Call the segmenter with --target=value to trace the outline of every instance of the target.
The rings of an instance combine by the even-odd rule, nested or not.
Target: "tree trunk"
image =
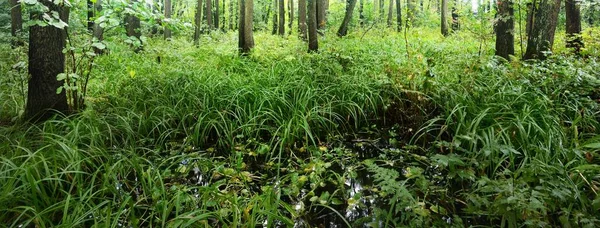
[[[215,5],[214,22],[214,28],[217,29],[219,28],[219,19],[220,15],[219,4],[219,0],[215,0]]]
[[[202,24],[202,12],[203,6],[202,8],[203,3],[202,0],[197,0],[197,3],[195,15],[195,28],[193,40],[194,40],[194,45],[199,45],[199,40],[201,32]]]
[[[212,0],[206,0],[206,19],[207,27],[209,31],[213,29],[213,22],[212,5]]]
[[[318,46],[317,19],[317,2],[315,2],[319,0],[308,0],[308,7],[307,11],[308,15],[308,31],[309,45],[308,43],[309,48],[309,52],[314,52],[318,51]]]
[[[304,41],[307,41],[307,26],[306,22],[307,16],[306,9],[307,11],[306,0],[298,0],[298,24],[299,34],[300,38]]]
[[[19,39],[19,35],[21,34],[22,30],[22,23],[23,25],[22,15],[21,4],[17,1],[19,0],[10,0],[11,12],[11,34],[13,38],[12,45],[14,47],[23,45],[23,42],[18,41]]]
[[[455,7],[453,7],[451,13],[452,23],[451,27],[453,32],[457,32],[460,28],[459,15]]]
[[[92,32],[93,30],[94,19],[93,19],[95,14],[94,11],[94,2],[93,4],[92,0],[87,0],[87,27],[88,31]]]
[[[326,25],[326,0],[316,0],[317,13],[317,19],[316,17],[317,23],[317,29],[320,30],[324,30]]]
[[[514,55],[514,15],[513,4],[511,0],[499,0],[498,3],[498,11],[496,21],[496,41],[495,46],[496,50],[495,54],[504,58],[508,60],[510,55]]]
[[[393,21],[393,12],[394,4],[394,0],[391,0],[389,1],[388,10],[387,25],[388,27],[392,27]]]
[[[385,12],[385,0],[379,0],[379,9],[378,7],[379,11],[379,18],[382,22],[383,21]]]
[[[337,33],[338,37],[342,37],[347,35],[348,27],[349,24],[352,18],[354,7],[355,9],[356,1],[358,0],[347,0],[345,15],[341,25]]]
[[[528,37],[532,28],[533,20],[533,4],[530,2],[526,4],[527,11],[526,20],[526,34]]]
[[[293,23],[294,19],[294,1],[292,0],[290,0],[288,1],[289,5],[289,21],[288,25],[289,29],[289,34],[293,33],[292,32]]]
[[[440,0],[442,1],[441,10],[441,32],[443,36],[448,36],[448,31],[447,12],[448,8],[447,1],[449,0]]]
[[[416,12],[416,9],[414,1],[416,0],[407,0],[407,12],[408,10],[407,17],[407,21],[410,22],[411,27],[414,23],[414,16]],[[447,0],[443,0],[446,1],[446,9],[447,7]],[[446,10],[446,16],[447,14],[447,8]]]
[[[138,52],[142,50],[141,37],[141,33],[140,29],[141,29],[140,19],[136,16],[127,13],[126,18],[126,35],[129,37],[134,37],[140,42],[140,46],[135,48],[135,52]]]
[[[574,0],[565,0],[566,22],[566,27],[567,39],[566,48],[572,48],[576,54],[579,54],[580,50],[584,45],[581,35],[581,20],[580,5],[578,1]]]
[[[279,23],[278,28],[278,34],[282,36],[286,35],[285,34],[285,4],[284,0],[279,0],[278,7],[278,13],[279,17],[278,22]]]
[[[50,25],[44,26],[33,25],[29,29],[29,63],[28,70],[31,77],[28,83],[28,93],[27,102],[25,110],[25,119],[31,121],[41,121],[49,119],[53,114],[60,113],[67,114],[69,110],[67,102],[65,90],[57,94],[57,89],[65,83],[57,80],[57,74],[64,73],[65,65],[65,57],[63,53],[66,43],[66,31]],[[40,0],[39,2],[46,6],[52,11],[59,12],[61,20],[68,22],[68,8],[60,7],[48,0]],[[31,20],[42,20],[42,13],[31,13]]]
[[[171,18],[172,10],[171,4],[171,0],[164,0],[164,10],[166,20]],[[170,39],[171,37],[171,30],[166,26],[165,25],[164,32],[164,38],[166,39]],[[165,23],[164,21],[163,23]]]
[[[546,59],[547,55],[551,51],[554,40],[554,34],[556,27],[561,0],[539,0],[532,5],[533,21],[527,44],[527,48],[523,59]]]
[[[273,35],[277,34],[278,30],[278,13],[276,12],[279,12],[278,5],[278,1],[280,0],[273,0],[273,11],[274,9],[273,18],[273,26],[272,33]]]
[[[253,31],[253,0],[239,0],[239,9],[240,9],[239,13],[240,17],[239,18],[239,32],[238,30],[239,38],[239,43],[238,47],[241,55],[248,55],[254,46]]]
[[[234,4],[235,0],[229,0],[229,30],[233,30],[234,28]]]
[[[402,28],[402,16],[401,1],[403,0],[396,0],[396,4],[397,22],[397,31],[400,32],[401,32]]]
[[[103,40],[103,36],[104,30],[99,24],[94,23],[93,28],[93,37],[97,39],[98,41],[102,41]],[[102,11],[102,0],[97,0],[95,4],[94,5],[96,14]],[[105,51],[101,49],[94,48],[95,53],[97,54],[101,54]]]
[[[360,0],[359,7],[359,22],[361,27],[364,26],[365,21],[364,10],[364,0]]]

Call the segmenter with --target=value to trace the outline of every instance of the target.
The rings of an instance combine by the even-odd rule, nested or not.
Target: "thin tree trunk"
[[[219,6],[220,8],[219,4],[219,0],[215,0],[215,5],[214,22],[214,28],[217,29],[219,28],[219,21],[220,13]]]
[[[212,6],[212,0],[206,0],[206,19],[207,27],[209,31],[213,29],[213,23]]]
[[[396,4],[397,22],[397,31],[400,32],[402,31],[402,16],[401,1],[403,0],[396,0]]]
[[[317,29],[320,30],[324,30],[326,25],[326,0],[316,0],[317,8]]]
[[[514,55],[514,13],[513,4],[511,0],[502,0],[498,2],[498,12],[496,20],[496,42],[495,46],[496,50],[495,54],[508,60],[510,55]]]
[[[299,36],[303,41],[307,41],[307,26],[306,22],[307,16],[306,10],[307,10],[306,0],[298,0],[298,22]]]
[[[104,30],[99,24],[95,23],[94,22],[93,29],[93,37],[97,39],[99,41],[103,41],[103,36]],[[102,11],[102,0],[97,0],[95,4],[94,3],[95,10],[94,8],[96,14]],[[101,49],[94,48],[95,53],[97,54],[101,54],[105,51]]]
[[[447,1],[449,0],[440,0],[442,1],[441,10],[441,31],[442,35],[447,36],[448,36],[449,32],[448,29],[447,14],[448,8]]]
[[[393,21],[393,12],[394,4],[394,0],[391,0],[389,1],[388,10],[387,25],[388,27],[392,27]]]
[[[278,34],[282,36],[286,35],[285,34],[285,4],[284,0],[279,0],[278,7],[279,7],[278,11],[279,17],[278,23],[279,21],[278,30]]]
[[[379,9],[378,7],[379,11],[379,17],[380,21],[382,21],[383,23],[385,12],[385,0],[379,0]]]
[[[532,5],[533,12],[533,21],[531,30],[528,39],[526,52],[523,59],[545,59],[548,53],[552,52],[552,47],[554,40],[554,35],[557,23],[561,0],[539,0]]]
[[[202,14],[203,6],[202,8],[203,3],[202,0],[197,0],[197,3],[195,15],[195,28],[193,40],[194,40],[194,45],[199,45],[199,41],[200,35],[202,31]]]
[[[532,28],[533,20],[533,4],[530,2],[526,4],[527,11],[526,20],[526,34],[528,37],[530,33]]]
[[[41,121],[49,119],[53,115],[57,113],[62,113],[67,114],[69,111],[65,90],[57,94],[57,89],[65,83],[57,80],[57,74],[64,73],[65,67],[65,56],[63,53],[66,43],[66,31],[52,26],[42,26],[34,25],[29,28],[29,61],[28,70],[31,77],[28,83],[28,95],[24,118],[30,121]],[[52,11],[59,12],[61,20],[68,22],[68,8],[58,6],[48,0],[40,0],[39,2],[46,6]],[[42,13],[31,13],[31,20],[42,20]]]
[[[273,11],[274,9],[273,18],[273,26],[272,33],[273,35],[277,34],[278,30],[278,13],[279,11],[278,6],[278,1],[280,0],[273,0]]]
[[[338,37],[342,37],[347,35],[348,27],[349,24],[352,18],[354,7],[355,9],[356,1],[358,0],[347,0],[345,15],[341,25],[337,33]]]
[[[566,0],[565,2],[566,20],[566,24],[567,42],[566,44],[567,48],[572,48],[576,54],[579,54],[580,50],[584,45],[581,35],[581,18],[580,7],[579,3],[575,0]]]
[[[288,25],[289,29],[289,34],[293,33],[292,32],[293,23],[294,19],[294,1],[292,0],[288,0],[289,8],[289,21]]]
[[[359,7],[359,22],[361,27],[364,26],[365,21],[364,10],[364,0],[360,0]]]
[[[13,47],[19,46],[23,46],[23,42],[18,41],[20,35],[22,31],[22,23],[23,25],[22,15],[21,4],[17,1],[19,0],[10,0],[11,12],[11,34],[13,38],[13,40],[11,43]]]
[[[234,4],[235,0],[229,0],[229,30],[233,30],[234,28]]]
[[[308,44],[309,48],[309,52],[314,52],[318,51],[318,46],[317,19],[317,0],[308,0],[308,7],[307,11],[308,15],[308,34],[309,42]]]
[[[239,9],[240,9],[239,13],[240,17],[238,33],[239,35],[239,51],[241,55],[248,55],[254,46],[253,31],[253,0],[239,0]]]
[[[166,20],[171,18],[172,11],[171,0],[164,0],[164,10]],[[164,32],[164,38],[166,39],[170,39],[171,37],[171,30],[166,26],[165,25]],[[168,24],[168,23],[163,22],[163,23]]]

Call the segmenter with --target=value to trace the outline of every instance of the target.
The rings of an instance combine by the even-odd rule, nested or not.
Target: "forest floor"
[[[492,44],[467,31],[444,38],[433,28],[412,29],[408,38],[387,30],[352,33],[342,40],[330,33],[321,40],[319,53],[306,53],[306,44],[294,37],[283,38],[261,33],[254,34],[257,46],[250,57],[237,56],[235,33],[215,34],[203,38],[198,48],[185,39],[169,41],[150,39],[143,52],[136,54],[117,37],[107,40],[109,53],[96,58],[88,91],[87,109],[78,114],[35,124],[19,123],[18,118],[25,102],[24,73],[13,66],[25,57],[25,50],[13,51],[3,43],[1,47],[0,85],[0,223],[10,226],[121,227],[175,226],[212,227],[351,227],[510,226],[514,225],[600,227],[600,139],[597,135],[600,127],[600,53],[591,31],[587,31],[585,57],[570,56],[558,34],[555,54],[545,61],[504,60],[494,57]]]

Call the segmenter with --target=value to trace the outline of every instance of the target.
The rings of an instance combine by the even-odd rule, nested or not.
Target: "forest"
[[[600,227],[600,77],[600,0],[81,0],[1,0],[0,5],[0,227],[440,227]]]

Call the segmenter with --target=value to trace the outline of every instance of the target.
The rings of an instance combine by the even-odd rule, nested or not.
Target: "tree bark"
[[[318,51],[318,46],[317,19],[317,0],[308,0],[308,10],[307,8],[308,16],[308,35],[309,41],[308,45],[309,47],[308,51],[310,52],[314,52]]]
[[[397,23],[397,31],[400,32],[401,32],[402,28],[402,16],[401,1],[403,0],[396,0],[396,5]]]
[[[388,8],[388,12],[387,23],[388,27],[392,27],[393,23],[393,12],[394,4],[394,0],[390,0],[389,3]]]
[[[103,36],[104,30],[99,24],[95,23],[94,22],[93,29],[93,37],[95,38],[99,41],[103,41]],[[95,4],[94,5],[95,9],[95,13],[98,13],[102,11],[102,0],[97,0]],[[95,53],[97,54],[101,54],[105,51],[100,49],[94,48]]]
[[[580,50],[584,45],[581,35],[581,21],[580,4],[575,0],[565,0],[566,22],[566,27],[567,39],[566,48],[572,48],[576,54],[579,54]]]
[[[234,28],[234,19],[233,21],[234,15],[233,17],[234,11],[234,0],[229,0],[229,30],[233,30]]]
[[[220,15],[219,6],[219,0],[215,0],[215,5],[214,22],[214,28],[217,29],[219,28],[219,19]]]
[[[348,27],[349,24],[352,18],[354,7],[355,9],[356,1],[358,0],[347,0],[345,15],[341,25],[337,33],[338,37],[342,37],[347,35]]]
[[[449,0],[440,0],[442,1],[441,10],[441,32],[443,36],[448,36],[449,33],[448,30],[447,14],[448,8],[447,1]]]
[[[513,2],[510,0],[500,0],[497,4],[498,11],[496,21],[496,40],[495,47],[496,49],[495,54],[508,60],[510,55],[514,55],[514,15]]]
[[[241,55],[248,55],[254,46],[253,31],[253,0],[239,0],[240,17],[238,35],[239,33],[239,43],[238,47]]]
[[[201,33],[202,23],[202,12],[203,6],[202,8],[203,3],[202,0],[197,0],[197,3],[195,15],[195,28],[193,40],[194,40],[194,45],[199,45],[199,38]]]
[[[43,26],[34,25],[29,28],[29,63],[28,70],[31,77],[28,83],[28,95],[24,119],[31,121],[43,121],[48,119],[58,113],[68,114],[69,110],[67,102],[65,90],[57,94],[57,89],[62,86],[64,82],[57,80],[57,74],[64,73],[65,63],[65,57],[62,51],[65,47],[66,43],[66,31],[50,25]],[[52,11],[59,12],[60,17],[64,22],[68,23],[68,9],[62,6],[58,6],[48,0],[40,0],[39,2],[46,6]],[[42,13],[31,13],[31,20],[42,20]]]
[[[212,5],[212,0],[206,0],[206,19],[207,27],[209,31],[213,29],[213,22]]]
[[[166,20],[171,18],[172,11],[171,0],[164,0],[164,10]],[[165,25],[164,32],[164,38],[166,39],[170,39],[171,37],[171,30],[166,26]]]
[[[279,23],[278,28],[278,34],[282,36],[286,35],[285,34],[285,4],[284,0],[279,0],[278,7],[278,13],[279,17],[278,22]]]
[[[272,33],[273,35],[277,34],[278,30],[278,14],[279,16],[278,11],[279,13],[278,5],[278,1],[280,0],[273,0],[273,11],[274,9],[273,18],[273,26]]]
[[[326,0],[316,0],[317,18],[316,17],[317,23],[317,28],[318,30],[322,30],[325,29],[326,23]]]
[[[523,58],[526,59],[540,59],[542,60],[547,58],[547,54],[551,52],[554,39],[554,35],[557,23],[561,0],[538,0],[532,4],[533,21],[530,33],[528,37],[526,53]]]
[[[13,40],[11,43],[13,47],[19,46],[23,46],[23,42],[18,42],[20,33],[21,35],[22,29],[22,23],[23,25],[22,15],[21,4],[17,1],[19,0],[10,0],[11,14],[11,34],[13,38]]]
[[[530,33],[532,28],[533,20],[533,4],[530,2],[526,4],[527,11],[526,20],[526,34],[528,37]]]
[[[378,0],[379,6],[379,17],[381,21],[383,21],[385,12],[385,0]]]
[[[293,23],[294,19],[294,2],[293,0],[289,0],[288,2],[289,6],[289,21],[288,25],[289,29],[289,34],[293,33],[292,32]]]
[[[364,26],[365,21],[364,10],[364,0],[360,0],[359,7],[359,22],[361,27]]]
[[[299,36],[303,41],[307,41],[307,26],[306,22],[307,16],[306,9],[307,11],[306,0],[298,0],[298,22]]]
[[[142,50],[141,39],[141,30],[140,32],[141,26],[140,19],[136,16],[129,14],[127,15],[126,16],[126,35],[129,37],[134,37],[140,42],[140,46],[135,48],[135,52],[138,52]]]

